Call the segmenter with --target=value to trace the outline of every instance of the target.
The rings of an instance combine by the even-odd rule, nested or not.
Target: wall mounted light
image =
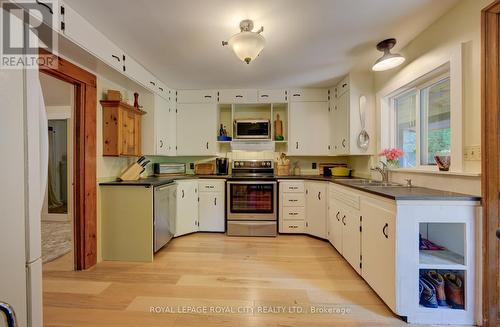
[[[222,41],[222,45],[225,46],[229,45],[238,58],[242,61],[248,64],[256,58],[260,53],[263,49],[265,45],[265,38],[261,34],[265,28],[261,27],[257,32],[253,32],[254,24],[252,20],[244,20],[240,22],[240,28],[241,32],[234,35],[227,41]]]
[[[384,55],[376,61],[372,68],[373,71],[384,71],[393,68],[402,64],[406,60],[403,56],[399,54],[392,54],[390,51],[396,43],[396,39],[392,38],[379,42],[377,45],[377,50],[384,52]]]

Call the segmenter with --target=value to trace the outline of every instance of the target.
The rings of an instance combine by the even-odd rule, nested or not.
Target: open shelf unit
[[[226,129],[228,136],[234,138],[233,123],[235,119],[265,119],[270,121],[271,125],[271,141],[275,142],[276,151],[283,152],[287,152],[288,138],[289,133],[288,124],[288,120],[289,116],[287,103],[266,104],[260,103],[253,104],[220,104],[218,107],[218,113],[217,136],[221,126]],[[283,134],[284,140],[276,141],[275,128],[275,121],[278,116],[283,123]],[[225,148],[230,146],[231,141],[217,141],[220,147],[224,147]]]

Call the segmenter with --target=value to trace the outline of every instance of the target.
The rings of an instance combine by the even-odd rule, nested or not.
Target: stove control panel
[[[232,164],[233,169],[271,169],[275,166],[272,160],[235,160],[237,161],[233,161],[233,166]]]

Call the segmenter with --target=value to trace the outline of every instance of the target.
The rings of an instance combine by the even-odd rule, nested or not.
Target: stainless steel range
[[[274,177],[274,164],[272,160],[239,160],[232,163],[232,176],[227,183],[227,235],[232,236],[276,236],[277,232],[277,183]]]

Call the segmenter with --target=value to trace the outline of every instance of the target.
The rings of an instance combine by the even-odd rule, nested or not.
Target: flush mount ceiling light
[[[372,68],[373,71],[384,71],[398,66],[403,63],[405,59],[402,55],[398,54],[392,54],[390,51],[396,43],[396,39],[392,38],[379,42],[377,45],[377,50],[384,52],[384,55],[376,61]]]
[[[257,32],[253,32],[254,24],[252,20],[244,20],[240,22],[240,28],[241,32],[234,35],[227,41],[222,41],[223,46],[229,45],[238,58],[242,61],[248,64],[258,56],[263,49],[265,45],[265,38],[261,34],[265,28],[261,27]]]

